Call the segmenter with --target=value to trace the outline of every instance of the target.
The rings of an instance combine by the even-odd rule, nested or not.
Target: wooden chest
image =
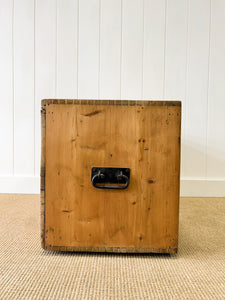
[[[93,100],[42,100],[42,147],[41,170],[42,244],[43,249],[67,251],[120,252],[143,252],[176,253],[178,245],[179,183],[180,179],[180,138],[181,116],[181,101],[127,101]]]

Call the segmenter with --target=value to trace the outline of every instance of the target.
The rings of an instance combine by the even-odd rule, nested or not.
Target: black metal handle
[[[92,183],[95,188],[104,189],[125,189],[127,188],[129,184],[130,170],[129,168],[105,168],[93,167],[92,170],[91,179]],[[107,183],[109,184],[109,183],[114,185],[107,185]]]

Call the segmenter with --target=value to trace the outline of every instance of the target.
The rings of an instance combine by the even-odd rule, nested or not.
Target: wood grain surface
[[[177,251],[178,237],[179,183],[180,165],[180,139],[181,103],[173,101],[127,101],[43,100],[42,105],[46,119],[46,135],[44,139],[45,130],[42,131],[42,178],[45,174],[44,187],[42,179],[42,200],[44,208],[44,216],[42,220],[43,235],[42,244],[44,248],[53,250],[86,251],[143,252],[164,252],[173,253]],[[131,171],[129,188],[123,190],[103,190],[94,188],[91,183],[91,170],[92,166],[101,167],[128,167]]]

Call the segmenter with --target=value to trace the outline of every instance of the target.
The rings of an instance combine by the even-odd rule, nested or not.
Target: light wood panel
[[[48,97],[51,98],[56,96],[56,84],[57,80],[56,73],[56,67],[57,47],[56,38],[57,18],[56,20],[57,2],[55,1],[50,1],[40,0],[36,1],[35,12],[35,148],[35,175],[40,175],[40,150],[41,146],[40,143],[41,139],[40,112],[41,99]]]
[[[14,174],[17,175],[34,176],[34,1],[28,0],[15,0],[14,3]]]
[[[99,34],[100,30],[99,25],[100,7],[99,0],[83,0],[79,2],[79,22],[78,45],[78,98],[90,99],[94,99],[98,98],[99,88]]]
[[[143,41],[143,0],[122,0],[122,38],[121,79],[121,99],[142,99],[142,88],[143,66],[142,64],[143,60],[143,49],[142,45]]]
[[[186,74],[187,58],[186,54],[187,50],[187,32],[188,28],[187,23],[187,14],[188,4],[187,0],[171,0],[173,1],[167,1],[166,9],[165,38],[165,69],[164,94],[164,98],[169,100],[178,99],[182,99],[183,103],[185,100],[185,94]]]
[[[122,12],[121,10],[122,6],[121,4],[121,0],[105,0],[101,1],[100,14],[100,51],[99,55],[100,59],[99,80],[99,98],[104,99],[120,99],[121,70],[120,66],[121,60],[121,23],[122,21],[121,16]]]
[[[163,99],[164,76],[165,58],[165,38],[166,34],[165,30],[166,14],[166,1],[162,0],[154,1],[144,0],[144,11],[143,20],[144,24],[143,57],[143,99]]]
[[[186,95],[186,80],[188,64],[187,60],[188,54],[188,42],[187,38],[188,28],[188,0],[173,0],[169,1],[166,1],[165,32],[165,63],[164,78],[163,99],[173,100],[174,99],[180,99],[182,102],[183,111],[182,116],[182,131],[181,164],[181,176],[184,177],[185,175],[185,163],[187,160],[186,156],[188,151],[186,144],[187,143],[185,134],[186,122],[186,110],[187,106]]]
[[[73,250],[108,251],[112,248],[124,249],[121,251],[164,252],[173,252],[177,250],[180,155],[180,128],[181,108],[179,102],[173,102],[115,101],[115,103],[106,101],[79,101],[63,104],[64,100],[54,101],[49,100],[46,106],[46,134],[42,150],[42,181],[45,173],[45,188],[41,187],[45,194],[45,231],[44,244],[46,249]],[[131,169],[130,186],[124,190],[100,190],[93,187],[91,183],[91,170],[93,166],[118,167],[127,167]],[[43,163],[46,152],[46,164]],[[43,128],[43,139],[45,133]]]
[[[57,89],[57,97],[66,98],[70,98],[77,97],[77,54],[78,30],[78,0],[69,0],[65,1],[61,0],[57,0],[57,37],[56,35],[57,43],[57,60],[56,64],[57,68],[57,83],[56,81]]]
[[[1,42],[0,61],[0,75],[1,97],[0,102],[1,106],[0,113],[0,137],[1,143],[0,154],[0,174],[9,176],[9,175],[13,176],[13,63],[14,65],[13,56],[13,1],[5,0],[1,1],[0,18],[0,38]]]
[[[208,107],[207,139],[207,178],[224,179],[225,177],[225,83],[225,31],[225,2],[222,0],[212,1],[211,14],[211,35],[209,69]]]
[[[2,0],[0,12],[0,38],[1,42],[0,65],[1,98],[0,121],[1,158],[0,163],[1,184],[0,191],[9,191],[13,192],[28,191],[27,186],[31,181],[35,187],[39,177],[40,155],[40,99],[45,98],[61,97],[70,98],[76,96],[82,98],[98,98],[117,99],[121,98],[150,99],[180,99],[183,103],[182,126],[182,163],[181,173],[184,180],[186,195],[196,190],[196,182],[201,181],[197,195],[205,191],[203,187],[210,180],[213,187],[209,195],[218,195],[218,188],[225,177],[224,119],[225,104],[224,75],[224,14],[225,4],[223,0],[206,1],[198,0],[148,0],[82,1],[74,0],[62,1],[40,0],[36,1],[18,0]],[[219,194],[223,196],[223,189],[219,187]],[[34,187],[33,192],[39,192]],[[209,71],[207,59],[208,51]]]
[[[207,135],[207,111],[208,107],[207,103],[208,91],[209,62],[210,16],[210,0],[207,1],[203,0],[190,0],[188,10],[189,14],[188,37],[188,53],[187,86],[186,99],[187,103],[186,108],[186,117],[185,138],[186,143],[185,160],[184,164],[185,176],[190,178],[194,173],[197,178],[204,178],[206,174],[206,150],[205,152]]]

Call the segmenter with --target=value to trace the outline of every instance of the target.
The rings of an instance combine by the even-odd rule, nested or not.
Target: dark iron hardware
[[[111,168],[97,167],[93,167],[92,170],[91,175],[91,179],[92,183],[95,188],[104,189],[125,189],[127,188],[129,184],[130,174],[130,169],[128,168]]]

